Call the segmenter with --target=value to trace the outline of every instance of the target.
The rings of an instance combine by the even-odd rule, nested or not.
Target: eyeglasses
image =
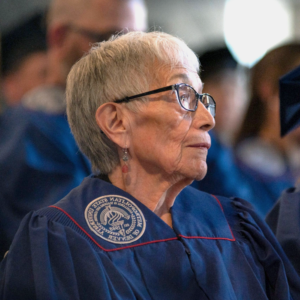
[[[211,114],[214,118],[216,111],[216,105],[215,101],[212,96],[206,93],[200,94],[196,92],[194,88],[189,85],[184,83],[179,83],[181,84],[176,84],[144,93],[128,97],[119,100],[113,101],[116,103],[123,103],[123,102],[127,103],[133,99],[165,91],[172,90],[176,92],[176,97],[179,104],[184,110],[193,112],[197,110],[198,104],[198,99]]]
[[[68,25],[68,28],[74,32],[75,32],[84,36],[90,39],[91,41],[100,42],[108,40],[110,37],[118,32],[118,30],[112,30],[105,32],[99,32],[90,30],[85,28],[79,27],[75,25],[71,24],[73,25]]]

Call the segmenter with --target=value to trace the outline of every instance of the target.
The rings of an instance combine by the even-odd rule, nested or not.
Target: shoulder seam
[[[235,235],[234,237],[230,224],[229,226],[229,224],[225,214],[224,215],[224,210],[222,205],[220,201],[216,196],[211,194],[211,196],[215,198],[215,199],[219,205],[221,209],[225,219],[226,219],[227,224],[229,229],[232,236],[232,239],[227,239],[231,241],[236,241]]]

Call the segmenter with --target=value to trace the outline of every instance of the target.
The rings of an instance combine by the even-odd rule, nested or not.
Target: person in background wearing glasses
[[[1,118],[0,141],[0,240],[0,261],[8,249],[22,219],[28,212],[56,202],[64,196],[81,182],[83,178],[91,173],[90,163],[86,157],[81,154],[71,133],[66,118],[65,89],[66,79],[72,65],[88,51],[93,43],[108,39],[111,35],[121,31],[145,30],[147,18],[145,3],[141,0],[53,0],[50,5],[47,17],[47,37],[48,41],[46,83],[23,97],[20,106],[12,109],[7,109]]]
[[[296,299],[300,292],[299,278],[268,228],[245,201],[207,194],[189,186],[193,180],[201,180],[207,172],[206,158],[210,143],[209,131],[214,127],[215,101],[209,94],[202,94],[203,86],[198,74],[199,62],[196,55],[182,40],[161,32],[131,32],[94,46],[89,53],[74,65],[67,79],[67,115],[73,134],[81,149],[92,162],[94,174],[86,179],[63,199],[54,205],[28,214],[24,219],[9,251],[2,263],[0,270],[0,295],[5,299],[206,299]]]

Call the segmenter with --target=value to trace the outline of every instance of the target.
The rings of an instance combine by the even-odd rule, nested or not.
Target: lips
[[[206,148],[208,150],[210,147],[211,146],[210,143],[195,143],[197,144],[192,144],[187,147],[198,148]]]

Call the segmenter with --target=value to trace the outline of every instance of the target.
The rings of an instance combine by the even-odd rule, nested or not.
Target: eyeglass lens
[[[184,108],[190,110],[195,110],[195,109],[197,105],[198,97],[193,88],[187,85],[183,84],[182,84],[178,86],[178,90],[179,100]],[[206,94],[202,94],[200,100],[201,102],[211,114],[213,116],[215,116],[215,105],[214,101],[211,96]]]
[[[198,100],[194,91],[192,88],[186,85],[180,85],[178,88],[179,99],[183,107],[189,110],[194,110],[196,106]]]
[[[203,94],[201,98],[201,101],[206,108],[211,114],[214,118],[215,116],[215,105],[214,101],[210,95],[204,94]]]

